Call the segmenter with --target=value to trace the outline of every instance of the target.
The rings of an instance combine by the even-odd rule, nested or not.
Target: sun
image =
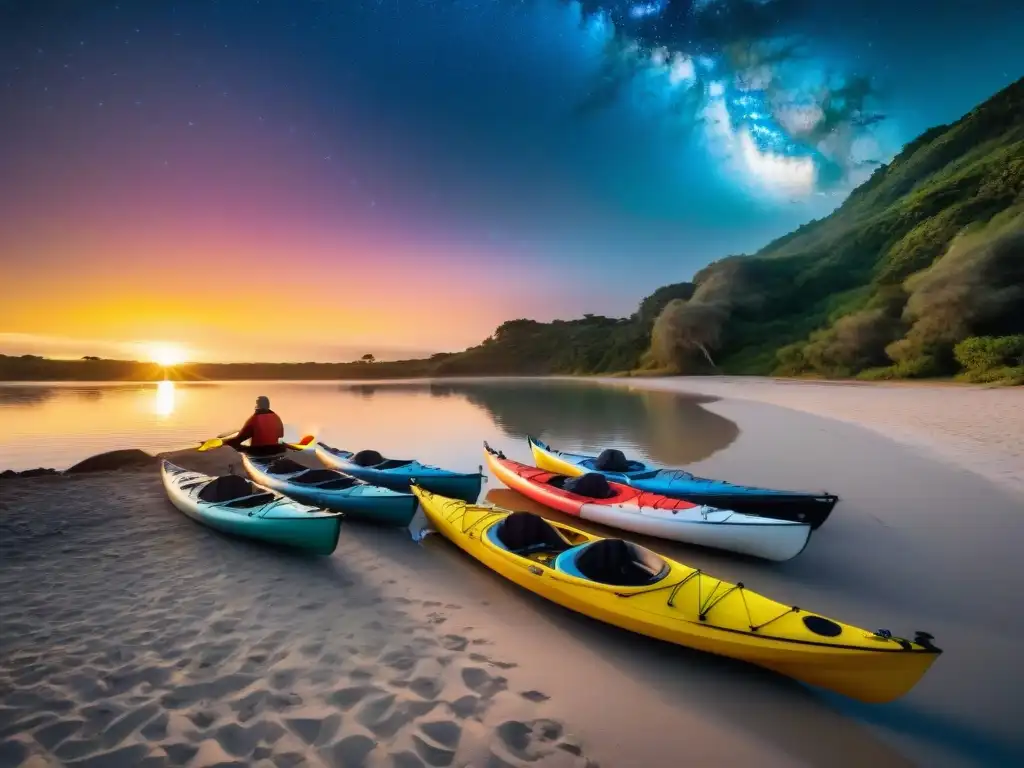
[[[171,367],[185,362],[185,353],[182,348],[174,344],[164,343],[157,343],[148,346],[148,353],[152,361],[163,367]]]

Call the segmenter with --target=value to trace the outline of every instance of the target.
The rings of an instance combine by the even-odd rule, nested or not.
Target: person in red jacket
[[[249,417],[237,435],[223,442],[239,451],[255,456],[275,455],[286,451],[286,447],[279,442],[284,435],[283,424],[279,416],[270,409],[269,397],[259,396],[256,400],[255,412]],[[249,446],[244,447],[240,444],[249,439]]]

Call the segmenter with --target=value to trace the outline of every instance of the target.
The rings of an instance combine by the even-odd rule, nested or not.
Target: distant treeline
[[[103,359],[92,357],[75,360],[61,360],[30,356],[15,357],[0,355],[0,380],[13,381],[157,381],[167,377],[186,381],[265,380],[315,380],[405,378],[429,375],[430,367],[436,364],[437,359],[371,363],[248,363],[230,364],[192,363],[175,366],[167,371],[156,363]]]

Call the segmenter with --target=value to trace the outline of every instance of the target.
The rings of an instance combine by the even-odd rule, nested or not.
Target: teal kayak
[[[304,504],[345,513],[347,518],[386,525],[409,526],[418,507],[418,500],[411,494],[373,485],[333,469],[306,467],[288,458],[259,458],[243,454],[242,461],[248,475],[255,483],[276,491]]]
[[[318,441],[314,447],[316,456],[324,465],[370,483],[403,492],[409,492],[413,483],[433,493],[474,503],[479,497],[483,481],[482,471],[473,473],[461,473],[426,464],[410,459],[390,459],[373,450],[363,450],[355,453],[331,447]]]
[[[161,464],[162,481],[169,499],[176,508],[192,519],[221,532],[305,550],[315,554],[330,555],[337,547],[343,515],[299,503],[273,491],[255,484],[243,477],[234,475],[215,477],[187,470],[165,460]]]

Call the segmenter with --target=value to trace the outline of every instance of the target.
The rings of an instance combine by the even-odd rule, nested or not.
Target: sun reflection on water
[[[175,383],[171,380],[162,380],[157,383],[156,395],[154,407],[155,414],[161,417],[166,417],[172,414],[175,408]]]

